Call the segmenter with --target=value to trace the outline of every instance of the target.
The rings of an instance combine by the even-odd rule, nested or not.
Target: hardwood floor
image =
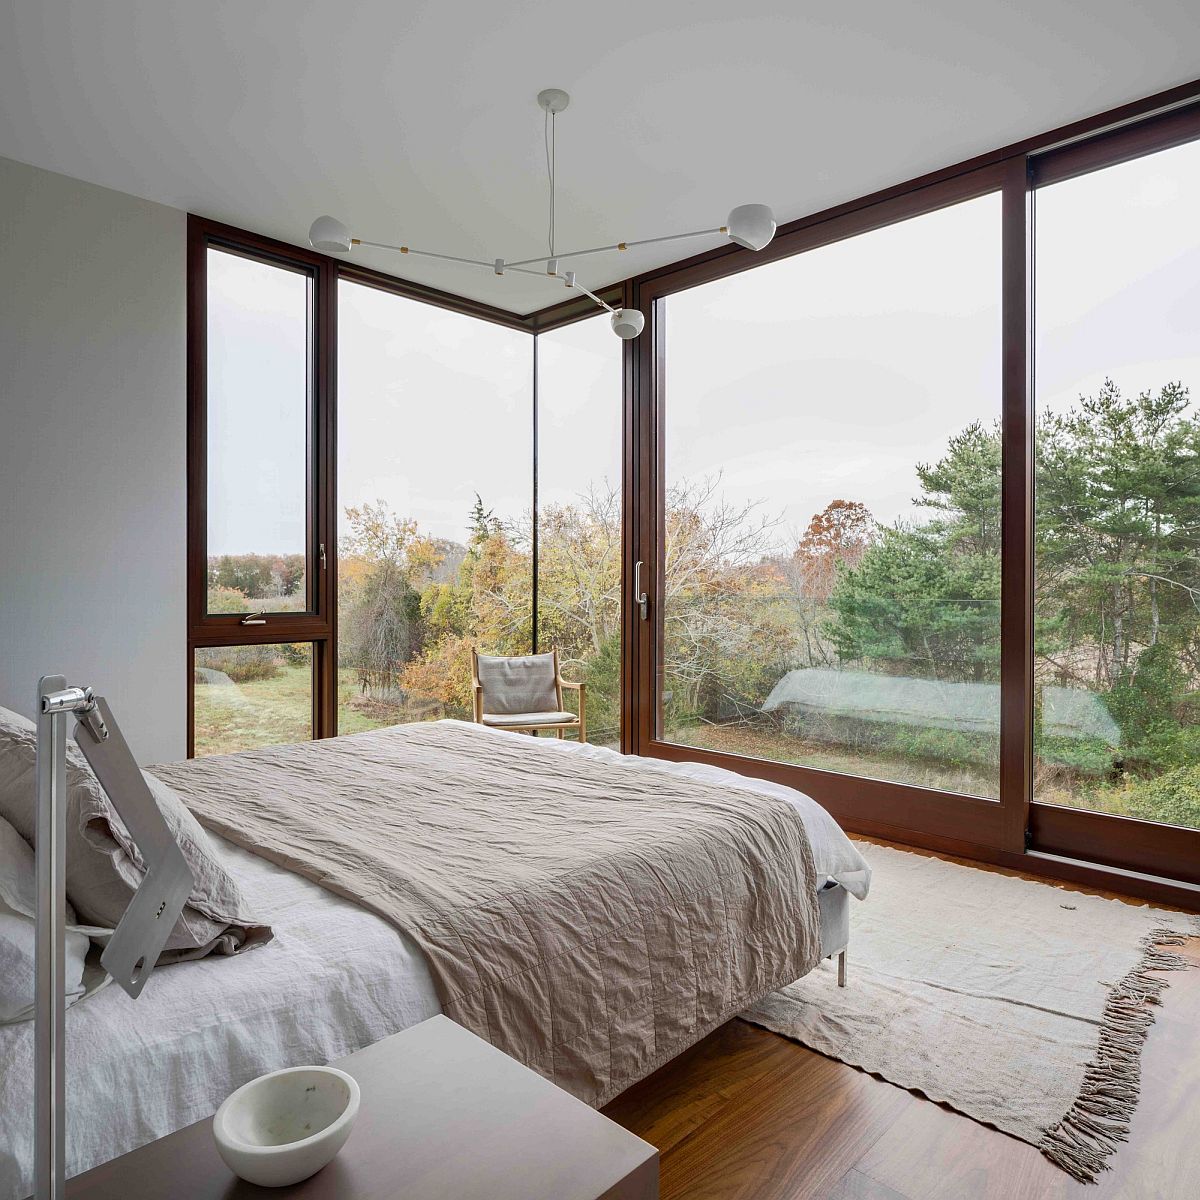
[[[734,1020],[605,1108],[608,1115],[661,1150],[661,1200],[1075,1200],[1176,1200],[1200,1194],[1200,971],[1175,972],[1142,1055],[1142,1093],[1129,1138],[1096,1185],[1081,1185],[1048,1163],[1036,1149],[931,1102],[755,1026]],[[1200,938],[1193,938],[1182,951],[1200,968]]]

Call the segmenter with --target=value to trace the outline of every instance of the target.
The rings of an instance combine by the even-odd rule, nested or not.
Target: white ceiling
[[[566,87],[574,102],[558,123],[558,245],[583,246],[720,224],[735,203],[766,202],[783,222],[1200,76],[1200,5],[1194,0],[876,0],[818,5],[797,0],[441,0],[6,0],[0,7],[0,154],[300,244],[316,214],[337,214],[357,236],[485,259],[529,257],[545,247],[546,187],[539,88]],[[561,284],[356,250],[370,266],[524,313],[563,298]],[[599,257],[580,264],[580,281],[595,287],[706,248],[717,239]]]

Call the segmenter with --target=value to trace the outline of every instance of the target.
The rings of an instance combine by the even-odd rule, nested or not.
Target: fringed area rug
[[[952,1108],[1040,1148],[1051,1161],[1081,1181],[1092,1182],[1127,1133],[1139,1093],[1140,1053],[1170,973],[1189,964],[1166,948],[1200,932],[1197,918],[1079,893],[881,846],[860,846],[873,869],[871,892],[864,904],[853,901],[848,986],[839,990],[831,963],[759,1002],[742,1017]]]

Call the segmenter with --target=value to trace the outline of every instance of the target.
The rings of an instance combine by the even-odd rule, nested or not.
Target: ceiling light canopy
[[[556,169],[555,130],[556,116],[568,107],[569,95],[560,89],[550,88],[538,93],[537,101],[544,113],[546,153],[549,188],[549,221],[546,254],[516,261],[474,259],[352,237],[346,225],[329,215],[318,217],[309,229],[309,242],[315,249],[327,253],[348,254],[356,244],[484,268],[499,276],[511,272],[560,279],[566,287],[581,292],[609,313],[613,330],[623,341],[635,338],[644,330],[645,316],[639,310],[615,308],[578,282],[572,263],[583,257],[613,251],[622,252],[636,246],[723,234],[734,243],[752,251],[762,250],[773,238],[777,227],[772,209],[760,203],[737,206],[729,213],[725,226],[632,241],[626,241],[567,252],[557,250],[555,235]]]

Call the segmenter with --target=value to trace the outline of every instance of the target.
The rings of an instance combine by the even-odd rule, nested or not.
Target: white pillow
[[[33,1018],[35,1001],[36,863],[34,851],[9,822],[0,817],[0,1026]],[[85,995],[84,966],[90,943],[87,934],[68,930],[65,940],[65,977],[66,999],[68,1005]],[[67,924],[75,925],[75,914],[68,904]]]
[[[146,872],[139,851],[73,739],[68,739],[66,750],[66,865],[68,897],[84,921],[99,928],[91,935],[101,941],[119,921]],[[209,837],[174,792],[157,778],[142,774],[193,874],[194,884],[187,903],[159,959],[161,963],[211,954],[233,954],[271,940],[272,931],[246,911],[239,886],[221,862]],[[0,814],[30,845],[36,842],[36,728],[25,718],[0,706]]]

